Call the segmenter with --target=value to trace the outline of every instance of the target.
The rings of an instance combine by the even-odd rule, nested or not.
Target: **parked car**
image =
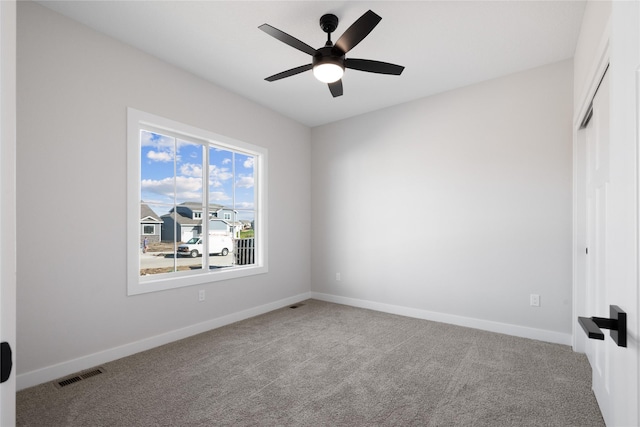
[[[209,239],[209,254],[218,254],[224,256],[233,251],[233,240],[230,235],[214,234],[210,234]],[[204,253],[202,238],[194,237],[185,243],[178,246],[177,252],[178,256],[189,256],[194,258]]]

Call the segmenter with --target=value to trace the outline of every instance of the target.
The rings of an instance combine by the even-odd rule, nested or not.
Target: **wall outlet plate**
[[[540,305],[540,295],[536,294],[531,294],[530,297],[530,305],[534,307],[539,307]]]

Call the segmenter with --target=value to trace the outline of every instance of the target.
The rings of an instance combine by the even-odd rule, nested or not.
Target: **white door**
[[[12,1],[0,1],[0,341],[8,343],[13,350],[13,368],[8,380],[0,385],[0,425],[4,427],[15,425],[15,393],[16,389],[15,372],[16,305],[16,269],[15,246],[16,242],[15,229],[16,222],[15,193],[15,150],[16,104],[15,91],[16,41],[16,4]]]
[[[640,90],[640,41],[638,26],[640,19],[640,8],[636,2],[613,2],[612,13],[610,66],[593,98],[593,115],[585,130],[586,148],[586,241],[587,245],[584,304],[578,315],[609,318],[609,305],[617,305],[627,313],[627,348],[619,347],[610,336],[609,331],[603,328],[604,340],[586,340],[584,348],[593,369],[593,389],[607,426],[638,426],[640,421],[639,404],[640,371],[639,332],[638,249],[639,231],[638,202],[640,198],[638,180],[638,132],[640,121],[638,105]],[[584,334],[579,328],[575,333]]]
[[[586,198],[587,214],[586,301],[586,317],[610,317],[606,294],[607,226],[607,194],[609,183],[609,134],[610,128],[609,113],[609,72],[604,77],[593,101],[593,114],[586,128],[586,167],[587,193]],[[586,352],[593,371],[593,387],[602,409],[603,403],[610,398],[610,385],[608,379],[608,365],[611,361],[613,351],[625,351],[609,345],[609,334],[605,332],[605,342],[590,340],[586,343]]]

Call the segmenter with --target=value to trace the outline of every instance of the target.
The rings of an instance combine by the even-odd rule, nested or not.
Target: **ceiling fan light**
[[[330,62],[323,62],[325,63],[316,64],[313,68],[313,73],[316,78],[320,81],[326,83],[332,83],[337,81],[341,79],[344,73],[344,68],[337,64]]]

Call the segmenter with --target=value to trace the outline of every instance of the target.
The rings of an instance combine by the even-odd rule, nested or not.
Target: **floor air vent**
[[[100,367],[78,373],[68,377],[54,381],[54,385],[58,388],[62,388],[69,385],[95,376],[101,374],[105,372],[104,368]]]
[[[289,307],[289,308],[293,309],[297,309],[296,308],[306,305],[303,303],[298,303],[296,304],[295,304]]]

